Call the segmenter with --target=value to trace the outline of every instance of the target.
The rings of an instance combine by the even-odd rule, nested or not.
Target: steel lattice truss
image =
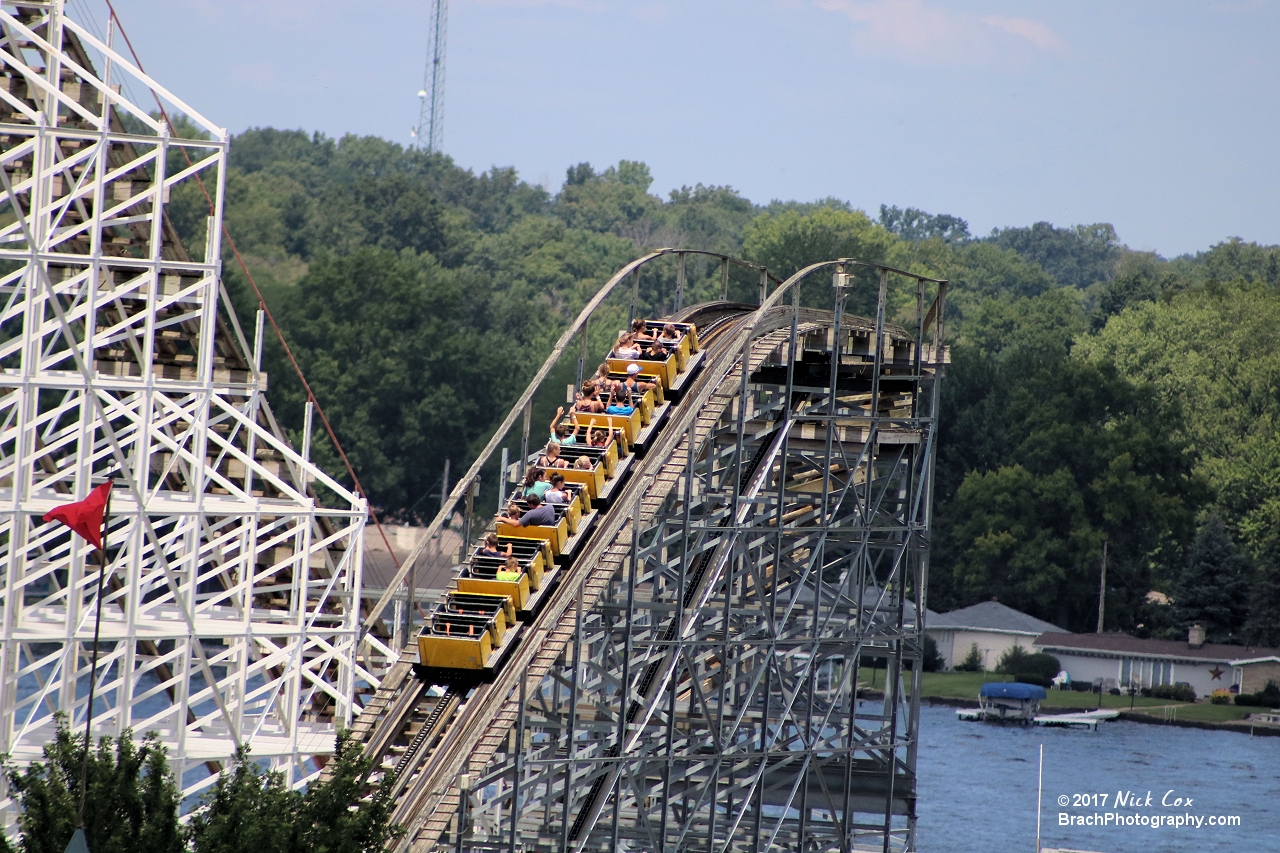
[[[648,490],[670,489],[654,518],[641,518],[631,552],[595,605],[577,604],[573,639],[548,677],[522,679],[518,717],[505,746],[464,785],[461,840],[454,821],[448,848],[496,850],[914,850],[915,762],[923,613],[926,583],[937,386],[921,280],[916,328],[909,332],[884,324],[886,271],[881,271],[879,320],[841,323],[850,277],[837,273],[836,310],[822,322],[807,322],[797,307],[791,328],[756,340],[740,359],[741,379],[723,383],[686,434],[665,487],[661,475]],[[876,658],[887,673],[884,696],[856,698],[860,665]]]
[[[219,280],[220,223],[227,152],[227,133],[188,108],[55,4],[0,4],[0,161],[4,190],[0,237],[0,558],[4,570],[0,660],[0,751],[23,763],[39,757],[60,712],[84,726],[94,616],[95,562],[86,544],[40,516],[54,506],[84,497],[97,478],[115,476],[109,534],[111,560],[102,608],[102,644],[94,719],[95,735],[158,731],[186,792],[193,792],[242,744],[302,781],[313,755],[332,751],[334,724],[350,723],[357,688],[377,680],[355,666],[364,502],[307,461],[309,436],[300,453],[283,437],[263,397],[267,377],[260,371],[262,317],[252,347],[239,327]],[[184,113],[203,139],[179,139],[127,93],[158,94],[169,110]],[[184,217],[194,235],[185,247],[174,223]]]

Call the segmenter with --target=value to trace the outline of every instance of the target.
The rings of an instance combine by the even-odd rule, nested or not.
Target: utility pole
[[[421,150],[442,151],[447,21],[448,0],[432,0],[430,12],[427,44],[428,48],[422,88],[417,92],[420,99],[420,113],[417,126],[411,132],[414,138],[414,146]]]
[[[442,478],[440,496],[440,510],[444,509],[450,493],[449,485],[451,464],[451,459],[446,458],[443,471]]]
[[[1104,631],[1105,594],[1106,588],[1107,566],[1107,543],[1104,539],[1102,554],[1101,577],[1099,599],[1097,628],[1096,633],[1102,634]]]
[[[506,489],[509,464],[509,449],[503,446],[501,455],[500,472],[498,479],[499,496],[498,499],[498,513],[501,514],[506,510]]]

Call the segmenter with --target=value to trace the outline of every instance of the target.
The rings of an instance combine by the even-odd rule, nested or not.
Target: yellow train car
[[[630,415],[597,414],[590,417],[601,419],[602,423],[606,424],[611,428],[621,433],[625,440],[627,446],[635,444],[643,426],[640,412],[634,409]]]
[[[531,617],[556,583],[557,566],[572,556],[565,551],[570,544],[576,550],[593,535],[594,514],[598,503],[626,477],[635,443],[643,428],[651,423],[655,408],[665,403],[665,394],[699,348],[694,325],[676,323],[682,337],[666,359],[640,359],[642,381],[652,382],[658,387],[635,397],[631,415],[577,414],[584,427],[594,419],[597,429],[609,429],[614,435],[605,447],[591,447],[582,442],[562,445],[562,456],[576,467],[554,471],[563,475],[572,498],[566,503],[551,504],[556,510],[556,524],[528,526],[496,524],[500,555],[473,552],[455,578],[452,586],[432,609],[417,638],[419,665],[415,668],[419,677],[434,684],[467,683],[490,680],[518,642],[526,619]],[[631,360],[609,359],[610,370],[624,375]],[[663,322],[648,324],[655,333],[661,330]],[[575,466],[580,458],[589,459],[589,467]],[[507,548],[516,564],[507,564]]]
[[[559,472],[564,475],[566,482],[580,485],[593,503],[598,499],[605,486],[604,466],[598,463],[589,470],[577,469],[569,469]]]
[[[677,356],[674,353],[663,360],[651,359],[628,359],[608,358],[607,363],[611,374],[621,377],[626,377],[628,366],[633,363],[638,364],[641,369],[640,376],[643,381],[655,382],[665,388],[670,388],[675,381],[677,374],[680,370]]]
[[[493,669],[502,646],[510,639],[509,634],[516,626],[516,609],[510,595],[452,591],[432,611],[418,638],[419,664],[430,669]]]
[[[521,572],[517,580],[502,580],[494,578],[460,576],[457,580],[457,589],[461,592],[471,592],[505,597],[512,601],[517,611],[526,611],[531,592],[530,579],[529,573]]]
[[[563,552],[566,543],[569,537],[567,520],[561,517],[554,526],[550,525],[544,526],[539,525],[519,526],[503,522],[497,523],[497,532],[499,536],[519,536],[542,539],[548,543],[554,557],[559,557]]]

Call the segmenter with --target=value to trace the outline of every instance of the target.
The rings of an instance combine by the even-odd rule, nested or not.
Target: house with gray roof
[[[1085,634],[1045,634],[1034,641],[1035,650],[1054,654],[1073,681],[1101,682],[1104,689],[1118,688],[1124,690],[1182,683],[1189,685],[1202,697],[1220,688],[1234,692],[1257,693],[1270,681],[1280,682],[1280,649],[1206,643],[1203,627],[1194,624],[1189,631],[1187,640],[1174,641],[1137,638],[1123,633]]]
[[[1032,653],[1032,645],[1036,638],[1047,633],[1068,634],[1064,629],[992,600],[938,615],[927,614],[925,632],[934,639],[947,669],[965,661],[972,648],[976,647],[984,669],[994,669],[1001,656],[1010,648],[1017,645]]]

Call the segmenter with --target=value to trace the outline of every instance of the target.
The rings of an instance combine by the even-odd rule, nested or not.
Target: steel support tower
[[[85,719],[95,608],[103,610],[93,735],[159,732],[186,795],[198,790],[241,744],[301,782],[316,769],[310,757],[332,751],[335,725],[350,724],[361,689],[377,680],[356,664],[364,501],[309,462],[309,423],[300,449],[285,439],[264,397],[268,377],[261,371],[263,316],[246,337],[220,280],[221,220],[228,134],[174,96],[113,47],[118,34],[110,21],[102,38],[66,14],[61,1],[0,4],[0,180],[0,571],[0,750],[20,764],[39,758],[61,712],[77,730]],[[83,498],[96,481],[115,477],[110,520],[110,559],[103,601],[95,603],[96,562],[83,542],[40,516],[57,505]],[[155,113],[152,93],[169,113],[186,115],[199,138],[177,138]]]
[[[914,851],[918,709],[940,375],[947,358],[941,321],[947,283],[849,259],[812,265],[770,291],[767,270],[721,257],[722,283],[732,262],[760,272],[760,306],[718,301],[685,309],[685,319],[715,318],[702,365],[556,592],[491,684],[429,691],[409,672],[417,651],[408,647],[355,729],[385,772],[395,771],[395,819],[407,828],[395,853],[442,851]],[[455,504],[556,359],[611,290],[631,280],[633,307],[640,269],[668,254],[677,258],[676,294],[686,286],[686,257],[697,252],[665,249],[623,267],[582,313],[447,504]],[[852,316],[850,302],[873,316]]]
[[[910,278],[919,291],[911,330],[887,323],[890,270],[875,267],[868,286],[878,288],[874,321],[847,316],[845,302],[866,268],[849,263],[809,268],[833,273],[832,310],[825,315],[798,307],[799,276],[777,290],[770,302],[790,296],[789,325],[766,324],[767,303],[724,381],[687,416],[675,460],[647,486],[633,510],[629,553],[594,602],[584,589],[576,594],[572,637],[555,669],[542,678],[521,679],[517,721],[505,745],[463,782],[460,849],[817,851],[914,849],[915,773],[924,607],[938,386],[928,334],[940,332],[926,311],[925,280]],[[860,695],[858,684],[868,663],[882,668],[883,695]],[[660,499],[655,512],[642,505]]]

